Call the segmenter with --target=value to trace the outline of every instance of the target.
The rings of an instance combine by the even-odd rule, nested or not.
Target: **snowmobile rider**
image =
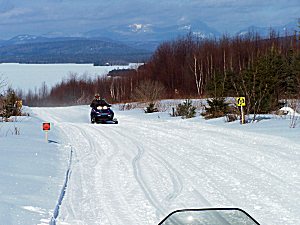
[[[90,103],[90,107],[95,108],[98,106],[104,106],[111,107],[111,105],[107,103],[105,99],[99,97],[101,96],[99,94],[95,94],[95,96],[91,104]]]

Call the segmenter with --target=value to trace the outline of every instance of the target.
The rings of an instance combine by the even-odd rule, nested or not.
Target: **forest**
[[[17,94],[23,99],[25,104],[31,106],[60,106],[82,104],[89,104],[96,92],[112,103],[124,103],[136,101],[151,102],[162,99],[176,99],[207,98],[220,99],[224,102],[224,98],[242,96],[246,97],[246,113],[268,113],[278,108],[281,101],[288,99],[299,99],[300,95],[300,36],[298,30],[293,34],[282,37],[271,30],[268,38],[263,38],[255,33],[250,33],[244,36],[236,36],[232,37],[224,35],[218,39],[201,39],[191,34],[169,41],[160,44],[149,60],[134,70],[125,71],[115,76],[108,76],[91,79],[87,75],[73,74],[50,89],[45,82],[38,90]]]

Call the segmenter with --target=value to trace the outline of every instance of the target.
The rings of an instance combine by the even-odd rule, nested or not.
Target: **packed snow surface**
[[[241,125],[237,122],[225,123],[223,119],[205,120],[200,117],[184,120],[178,117],[170,117],[168,112],[146,114],[140,109],[121,111],[115,108],[115,114],[120,124],[89,124],[89,106],[74,106],[72,107],[44,108],[32,108],[31,114],[42,121],[50,121],[54,128],[49,133],[49,139],[58,141],[55,157],[61,151],[60,161],[66,161],[55,168],[58,170],[54,183],[49,185],[50,189],[55,189],[56,199],[49,199],[54,208],[60,189],[57,184],[57,180],[61,179],[61,186],[64,182],[64,173],[67,168],[68,159],[65,146],[71,146],[74,151],[70,178],[57,221],[57,225],[155,225],[173,210],[185,208],[238,207],[246,211],[263,225],[272,225],[276,224],[295,225],[300,224],[300,127],[289,128],[289,120],[274,117],[255,123]],[[44,214],[50,207],[28,201],[22,209],[42,215],[39,223],[49,222],[49,216]],[[37,180],[31,180],[32,184],[40,182]]]
[[[41,128],[42,122],[39,118],[33,117],[21,117],[14,118],[14,122],[0,123],[0,218],[0,225],[18,225],[49,224],[49,218],[51,218],[63,181],[69,153],[71,147],[46,142],[44,133]],[[52,133],[52,139],[58,139],[56,133]]]

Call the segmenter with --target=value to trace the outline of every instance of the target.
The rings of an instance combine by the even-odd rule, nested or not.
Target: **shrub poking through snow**
[[[181,104],[180,102],[176,108],[175,116],[180,116],[184,119],[186,118],[190,118],[195,117],[196,113],[196,107],[192,105],[192,101],[188,99],[186,100]]]
[[[0,105],[0,118],[1,116],[4,120],[5,121],[9,121],[9,118],[13,116],[20,116],[22,115],[21,108],[22,106],[18,103],[20,99],[18,97],[12,89],[8,89],[7,92],[7,94],[3,97],[1,98]]]
[[[144,111],[146,112],[144,113],[149,113],[158,112],[158,110],[155,106],[155,103],[151,103],[153,102],[149,103],[149,104]]]
[[[119,105],[119,110],[121,111],[130,110],[138,107],[137,103],[124,103]]]

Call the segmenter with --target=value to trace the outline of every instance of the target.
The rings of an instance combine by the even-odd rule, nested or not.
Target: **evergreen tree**
[[[185,118],[190,118],[195,117],[196,113],[196,107],[192,105],[192,101],[188,99],[184,101],[182,105],[180,102],[176,108],[175,116],[180,116],[184,119]]]
[[[268,113],[277,107],[278,101],[281,94],[285,88],[286,77],[288,73],[286,68],[286,64],[284,59],[282,55],[277,52],[273,47],[268,53],[258,58],[255,62],[242,72],[241,75],[236,77],[232,80],[237,93],[237,95],[246,97],[246,114],[254,113],[254,120],[257,113]]]
[[[213,118],[222,117],[228,114],[230,110],[229,108],[229,104],[227,102],[226,104],[225,98],[212,98],[211,100],[209,99],[207,100],[208,106],[209,107],[205,107],[205,112],[201,114],[206,118],[204,119],[209,119]]]
[[[2,117],[6,120],[10,117],[13,116],[17,116],[21,115],[21,109],[17,106],[17,102],[19,99],[15,93],[10,87],[7,91],[7,93],[4,99],[4,101],[2,113]]]
[[[283,77],[280,84],[281,85],[283,90],[284,90],[284,96],[289,99],[297,97],[297,96],[299,93],[299,67],[298,69],[300,63],[299,58],[297,59],[296,55],[293,51],[291,48],[285,60],[285,66],[286,70],[284,76],[285,74],[285,80]]]

